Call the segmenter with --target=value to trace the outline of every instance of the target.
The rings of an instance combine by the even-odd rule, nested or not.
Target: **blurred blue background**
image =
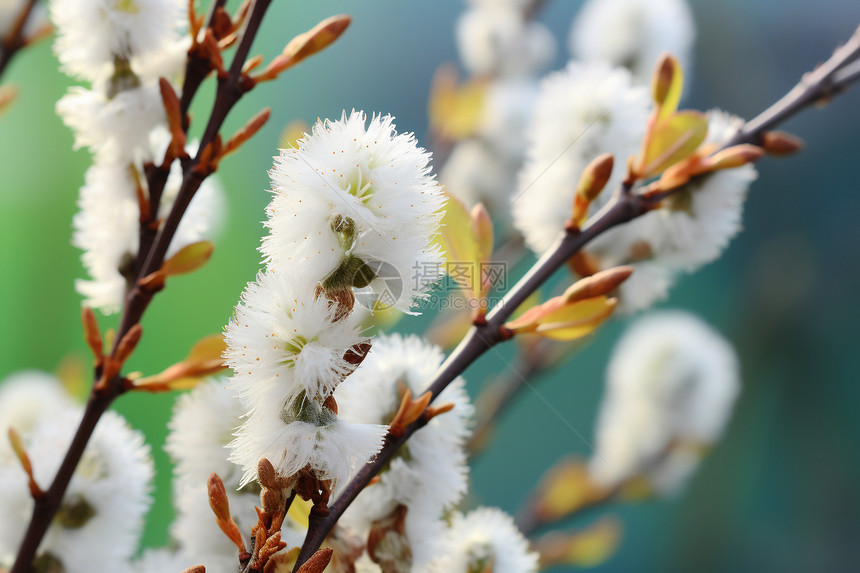
[[[765,159],[745,210],[745,230],[720,261],[681,281],[665,306],[689,309],[705,317],[736,344],[743,366],[744,390],[729,429],[680,499],[616,509],[626,525],[622,547],[599,571],[687,572],[692,571],[856,571],[860,562],[860,401],[858,337],[860,277],[860,186],[856,173],[860,152],[860,88],[819,111],[810,111],[783,126],[807,140],[808,150],[787,160]],[[255,277],[269,169],[282,127],[292,120],[335,117],[352,108],[392,113],[401,131],[414,131],[425,144],[427,95],[432,73],[441,62],[457,60],[452,27],[464,3],[377,0],[361,2],[275,2],[253,51],[273,57],[291,37],[331,14],[352,13],[353,25],[334,47],[248,95],[229,118],[225,132],[231,132],[265,104],[274,108],[270,125],[225,164],[220,174],[229,192],[230,216],[211,263],[199,273],[173,280],[144,318],[145,337],[130,367],[152,373],[183,357],[192,342],[223,327],[246,281]],[[82,276],[78,252],[69,245],[76,196],[89,160],[86,151],[71,152],[72,137],[52,109],[71,82],[59,73],[48,41],[19,55],[3,79],[21,89],[13,110],[0,120],[0,298],[3,310],[0,378],[25,367],[52,370],[70,353],[85,356],[73,279]],[[693,2],[699,37],[687,106],[702,109],[717,106],[749,118],[778,98],[860,24],[860,4],[855,0]],[[527,391],[501,422],[497,442],[474,464],[472,500],[514,511],[545,468],[566,452],[589,455],[589,446],[546,409],[537,397]],[[624,323],[616,322],[603,329],[588,349],[566,367],[541,379],[538,388],[590,442],[607,356]],[[133,396],[121,398],[115,407],[150,438],[161,471],[144,542],[153,546],[165,543],[170,516],[169,467],[161,447],[174,396]],[[550,0],[540,16],[564,42],[579,1]],[[490,355],[466,373],[473,396],[498,365]],[[205,118],[212,100],[211,84],[196,97],[194,115]],[[398,330],[421,332],[431,316],[401,320]],[[568,53],[561,47],[555,67],[562,67]]]

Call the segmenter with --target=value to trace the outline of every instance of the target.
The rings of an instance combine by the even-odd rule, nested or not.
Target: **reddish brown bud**
[[[208,481],[208,494],[210,506],[216,518],[216,523],[222,531],[236,546],[242,552],[246,551],[243,539],[238,527],[230,515],[229,502],[223,482],[216,473],[212,473]]]
[[[767,153],[779,156],[789,155],[802,150],[805,145],[802,139],[794,135],[780,131],[766,132],[762,137],[762,146]]]
[[[624,282],[633,273],[633,268],[629,266],[620,266],[598,272],[592,276],[579,280],[566,290],[564,294],[565,299],[570,302],[609,294]]]
[[[332,558],[333,552],[332,548],[321,548],[303,564],[297,571],[297,573],[322,573],[328,565]]]
[[[103,351],[103,341],[99,329],[97,319],[92,309],[88,307],[83,307],[81,316],[84,332],[84,338],[94,357],[98,365],[104,359]]]
[[[134,324],[121,339],[113,358],[120,366],[126,362],[126,361],[134,351],[142,336],[142,328],[140,324]]]

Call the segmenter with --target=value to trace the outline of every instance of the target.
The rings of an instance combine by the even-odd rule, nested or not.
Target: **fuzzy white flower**
[[[518,165],[525,159],[525,148],[523,141],[531,123],[539,91],[538,82],[529,78],[520,78],[513,80],[500,80],[491,83],[488,87],[479,125],[479,136],[485,140],[505,158]]]
[[[50,0],[50,16],[57,30],[57,37],[54,48],[64,70],[68,74],[95,81],[104,71],[104,65],[112,63],[115,57],[128,60],[133,56],[140,56],[157,50],[176,36],[185,4],[179,0],[98,0],[82,3],[72,0]]]
[[[757,178],[757,171],[751,163],[738,168],[717,171],[687,185],[679,195],[672,198],[660,212],[665,218],[667,243],[658,255],[669,263],[684,270],[693,271],[719,258],[732,238],[740,231],[743,207],[750,184]],[[709,114],[708,136],[705,142],[720,145],[726,142],[744,123],[743,119],[719,110],[711,110]]]
[[[135,185],[130,167],[108,161],[97,161],[86,172],[84,185],[80,190],[78,204],[80,211],[74,215],[72,244],[82,250],[82,261],[90,279],[77,279],[76,288],[85,298],[85,304],[112,313],[121,307],[127,282],[122,273],[129,268],[137,251],[139,210],[135,194]]]
[[[690,62],[695,32],[695,26],[691,12],[685,0],[588,0],[573,23],[569,41],[570,51],[574,58],[584,61],[603,61],[630,69],[639,84],[647,84],[660,55],[664,52],[669,52],[679,59],[685,70]]]
[[[445,511],[452,508],[466,492],[468,471],[464,443],[469,433],[469,422],[473,409],[464,388],[465,381],[458,377],[437,397],[436,404],[454,403],[454,409],[434,418],[414,435],[379,475],[380,481],[362,492],[344,515],[344,523],[357,531],[366,532],[371,522],[391,514],[398,505],[406,505],[406,533],[411,545],[414,567],[419,568],[433,557],[433,546],[428,540],[438,536],[426,533],[428,528],[434,529]],[[423,394],[444,358],[442,351],[415,336],[382,335],[374,339],[372,349],[360,366],[335,392],[340,418],[347,421],[366,424],[384,424],[391,421],[401,401],[401,384],[416,397]]]
[[[531,120],[537,96],[537,82],[529,78],[518,78],[513,80],[497,80],[489,85],[475,137],[458,142],[452,150],[440,172],[440,180],[449,191],[469,206],[482,203],[493,213],[507,214],[511,195],[516,187],[516,175],[525,158],[525,147],[522,143]]]
[[[322,295],[316,296],[314,284],[295,275],[271,269],[258,275],[257,281],[248,284],[226,329],[225,337],[227,348],[224,357],[235,372],[229,383],[239,396],[255,406],[263,402],[289,405],[301,393],[309,399],[322,403],[334,389],[355,367],[344,358],[346,353],[366,340],[359,332],[358,316],[351,313],[345,317],[337,317],[338,307]]]
[[[317,122],[310,134],[299,140],[297,149],[282,150],[271,173],[274,197],[268,209],[270,236],[265,237],[261,249],[270,265],[295,272],[300,263],[301,273],[336,288],[352,286],[365,287],[380,297],[380,302],[408,312],[415,297],[420,297],[439,276],[433,273],[416,274],[414,268],[441,268],[441,256],[437,246],[431,244],[432,237],[437,233],[444,199],[440,187],[430,174],[430,155],[420,148],[411,134],[396,134],[392,116],[374,116],[367,126],[364,113],[355,111],[337,121]]]
[[[542,83],[530,134],[530,145],[526,162],[519,176],[519,190],[512,199],[512,213],[515,226],[524,236],[530,248],[540,255],[558,237],[571,213],[576,186],[582,172],[592,160],[602,153],[612,153],[619,164],[638,151],[650,108],[651,102],[645,89],[633,86],[629,72],[600,63],[592,64],[570,63],[563,71],[550,74]],[[613,189],[623,179],[623,168],[616,168],[606,188]],[[602,196],[593,208],[597,209],[606,198]]]
[[[166,125],[166,117],[158,84],[152,83],[124,90],[108,98],[102,90],[91,90],[76,86],[71,88],[56,104],[56,111],[63,121],[75,134],[75,148],[87,147],[94,153],[119,163],[127,163],[134,159],[152,160],[152,152],[149,145],[149,134],[155,127]]]
[[[232,441],[234,432],[241,424],[247,409],[233,394],[223,378],[214,378],[198,384],[191,392],[180,397],[175,406],[169,426],[170,431],[165,448],[175,462],[173,487],[177,514],[171,528],[173,537],[181,542],[182,554],[204,565],[209,573],[231,573],[237,568],[237,550],[216,524],[209,505],[207,483],[210,473],[217,473],[224,483],[233,518],[244,534],[258,521],[254,506],[259,504],[259,489],[254,482],[239,490],[243,469],[229,461],[227,445]],[[282,538],[291,546],[300,545],[306,529],[289,516],[282,527]]]
[[[333,480],[333,490],[350,475],[354,468],[369,461],[381,448],[387,431],[387,426],[368,424],[356,424],[342,421],[326,407],[315,401],[303,397],[290,403],[272,401],[257,405],[248,415],[247,419],[237,433],[237,437],[230,445],[232,452],[230,459],[244,468],[243,485],[256,478],[258,462],[265,457],[272,463],[277,473],[282,476],[293,476],[308,465],[320,480]]]
[[[154,471],[149,449],[140,433],[131,429],[120,415],[109,411],[102,416],[74,473],[59,511],[40,546],[37,558],[49,562],[59,561],[67,573],[112,571],[116,563],[127,562],[136,550],[144,519],[150,503],[149,490]],[[75,408],[49,418],[43,418],[33,431],[26,443],[37,483],[49,484],[61,462],[80,419],[81,412]],[[0,473],[0,513],[4,518],[0,523],[0,555],[14,555],[24,533],[20,525],[28,520],[32,505],[25,474],[20,468],[4,467]]]
[[[758,177],[754,165],[748,164],[738,168],[718,171],[694,181],[665,201],[663,207],[645,214],[633,221],[605,233],[588,245],[586,252],[594,258],[600,268],[628,264],[634,267],[634,275],[620,287],[620,312],[630,312],[644,309],[666,296],[677,275],[683,271],[691,272],[717,259],[740,229],[743,206],[750,184]],[[721,145],[727,141],[743,123],[742,119],[718,110],[709,111],[709,129],[705,144]]]
[[[227,386],[225,378],[213,378],[201,382],[190,392],[180,396],[173,408],[173,414],[168,425],[169,431],[164,449],[174,461],[174,474],[183,483],[206,484],[211,473],[215,472],[221,477],[228,491],[237,488],[241,477],[241,470],[227,460],[228,453],[227,444],[232,441],[234,432],[241,424],[241,418],[248,410]]]
[[[508,77],[535,74],[546,68],[553,58],[555,50],[555,41],[550,31],[542,24],[532,21],[527,21],[520,12],[502,7],[496,8],[472,8],[460,16],[456,29],[458,46],[462,62],[467,70],[474,75],[483,76]]]
[[[726,340],[695,316],[678,311],[653,314],[634,323],[617,344],[608,368],[606,392],[598,419],[595,454],[590,463],[591,473],[598,482],[610,486],[639,475],[647,475],[658,492],[667,493],[678,489],[689,474],[691,449],[709,445],[719,439],[729,418],[739,387],[739,369],[735,353]]]
[[[39,371],[31,370],[12,374],[0,382],[0,430],[5,435],[9,428],[14,428],[25,440],[40,419],[53,417],[72,405],[72,400],[62,387],[61,383],[55,376]],[[0,464],[12,461],[13,452],[8,440],[4,439],[0,441]]]
[[[142,83],[149,83],[158,84],[159,78],[166,78],[173,84],[177,92],[183,83],[186,65],[188,59],[187,54],[191,44],[190,35],[184,35],[176,39],[169,41],[158,47],[156,51],[149,52],[140,57],[132,57],[131,66],[135,73],[140,79]]]
[[[511,193],[515,187],[516,166],[505,160],[484,140],[474,138],[461,141],[455,145],[440,172],[440,180],[448,191],[469,206],[482,202],[491,213],[506,212]]]
[[[355,573],[382,573],[380,566],[373,562],[367,554],[363,554],[355,563]]]
[[[85,184],[80,190],[78,203],[80,210],[74,217],[72,244],[82,250],[82,262],[90,278],[76,280],[76,290],[85,297],[85,305],[113,313],[121,307],[127,284],[123,272],[127,270],[137,252],[139,243],[139,209],[132,166],[97,157],[85,175]],[[189,244],[214,236],[217,232],[224,209],[224,192],[216,176],[210,176],[203,183],[192,200],[167,252],[168,257]],[[176,198],[182,179],[181,167],[177,161],[172,167],[163,194],[159,212],[162,218],[166,217]]]
[[[515,525],[511,517],[499,509],[483,507],[475,510],[465,515],[455,514],[444,540],[444,550],[428,569],[429,573],[469,573],[473,571],[491,570],[495,573],[535,573],[538,569],[538,555],[530,550],[528,542]]]

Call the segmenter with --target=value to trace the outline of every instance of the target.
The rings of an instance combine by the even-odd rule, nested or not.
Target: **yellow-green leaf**
[[[445,66],[438,70],[432,84],[428,110],[429,121],[432,129],[446,139],[456,141],[469,137],[474,134],[479,126],[484,107],[486,96],[486,83],[478,80],[471,80],[461,85],[457,84],[457,73],[454,68]]]
[[[494,240],[493,231],[493,225],[489,214],[483,204],[480,203],[474,206],[470,214],[472,221],[473,230],[475,234],[477,246],[477,257],[479,261],[489,261],[492,256]]]
[[[601,296],[593,298],[577,301],[571,304],[567,304],[543,317],[534,332],[547,338],[570,341],[588,335],[598,327],[604,320],[610,316],[618,300]]]
[[[506,328],[515,333],[534,333],[550,339],[570,341],[587,335],[599,326],[604,320],[610,316],[617,303],[617,299],[600,296],[581,300],[569,301],[563,296],[555,297],[544,303],[528,310],[519,318],[506,324]]]
[[[201,339],[193,346],[185,360],[187,362],[193,363],[216,362],[220,362],[222,355],[226,349],[226,345],[223,334],[215,334],[209,335]]]
[[[660,173],[674,164],[692,155],[704,140],[707,134],[708,124],[707,118],[702,112],[687,110],[675,114],[658,123],[652,132],[643,163],[643,177],[649,177]]]
[[[652,96],[658,109],[657,120],[661,121],[669,117],[677,111],[683,88],[683,71],[677,59],[668,53],[664,53],[656,65],[651,84]]]
[[[480,280],[476,262],[478,258],[478,244],[473,232],[473,226],[470,214],[462,202],[452,195],[446,192],[447,199],[440,232],[436,239],[441,249],[445,254],[445,269],[448,274],[476,298],[480,290]]]
[[[600,495],[598,489],[591,483],[587,466],[581,459],[573,458],[563,458],[556,463],[545,475],[541,480],[536,501],[535,509],[543,522],[557,521],[587,505],[594,499]]]
[[[163,264],[161,271],[164,276],[174,276],[192,272],[203,266],[210,258],[214,250],[214,244],[210,241],[201,241],[185,246]]]
[[[603,563],[614,554],[620,543],[623,529],[619,520],[611,516],[607,516],[582,530],[574,532],[552,532],[537,540],[536,547],[541,556],[541,568],[546,568],[557,565],[566,565],[580,568],[593,567]]]

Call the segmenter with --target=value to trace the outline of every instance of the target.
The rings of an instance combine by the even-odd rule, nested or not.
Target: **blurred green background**
[[[746,209],[745,230],[720,261],[681,281],[665,305],[697,311],[735,343],[743,363],[744,391],[726,437],[713,451],[681,499],[618,509],[626,528],[621,550],[598,571],[829,571],[856,571],[860,562],[860,401],[858,337],[860,277],[860,185],[855,173],[860,154],[860,90],[856,89],[820,111],[811,111],[784,126],[807,140],[809,149],[791,160],[763,160]],[[225,132],[231,132],[265,104],[274,108],[269,126],[224,164],[220,175],[229,192],[230,214],[211,263],[197,274],[173,280],[144,318],[145,336],[131,367],[152,373],[183,357],[194,340],[223,328],[244,285],[256,273],[270,159],[276,152],[280,129],[291,120],[339,116],[342,108],[393,113],[401,131],[414,131],[425,144],[427,93],[432,73],[440,62],[457,60],[452,29],[462,2],[359,1],[275,2],[253,51],[273,57],[289,38],[335,12],[353,14],[353,25],[336,46],[250,94],[230,116]],[[82,276],[78,252],[68,244],[77,193],[89,160],[87,152],[71,152],[72,137],[52,108],[68,86],[46,42],[19,55],[3,80],[22,92],[10,113],[0,119],[0,298],[3,310],[0,378],[23,368],[53,370],[69,353],[85,356],[73,279]],[[750,118],[777,98],[860,23],[860,4],[855,0],[691,1],[699,32],[688,106],[703,109],[717,106]],[[589,445],[550,413],[536,396],[527,391],[501,422],[497,443],[476,462],[472,476],[474,501],[514,511],[546,466],[567,452],[589,455]],[[590,442],[607,357],[624,324],[617,322],[601,331],[589,348],[565,368],[541,379],[538,388]],[[115,407],[149,437],[160,471],[144,543],[153,547],[165,543],[170,516],[169,465],[161,449],[174,396],[132,395],[119,400]],[[565,62],[564,37],[580,2],[551,0],[541,16],[561,40],[556,69]],[[490,355],[466,373],[473,396],[498,365]],[[212,100],[211,85],[195,100],[194,115],[205,118]],[[431,316],[401,320],[397,330],[421,332]]]

